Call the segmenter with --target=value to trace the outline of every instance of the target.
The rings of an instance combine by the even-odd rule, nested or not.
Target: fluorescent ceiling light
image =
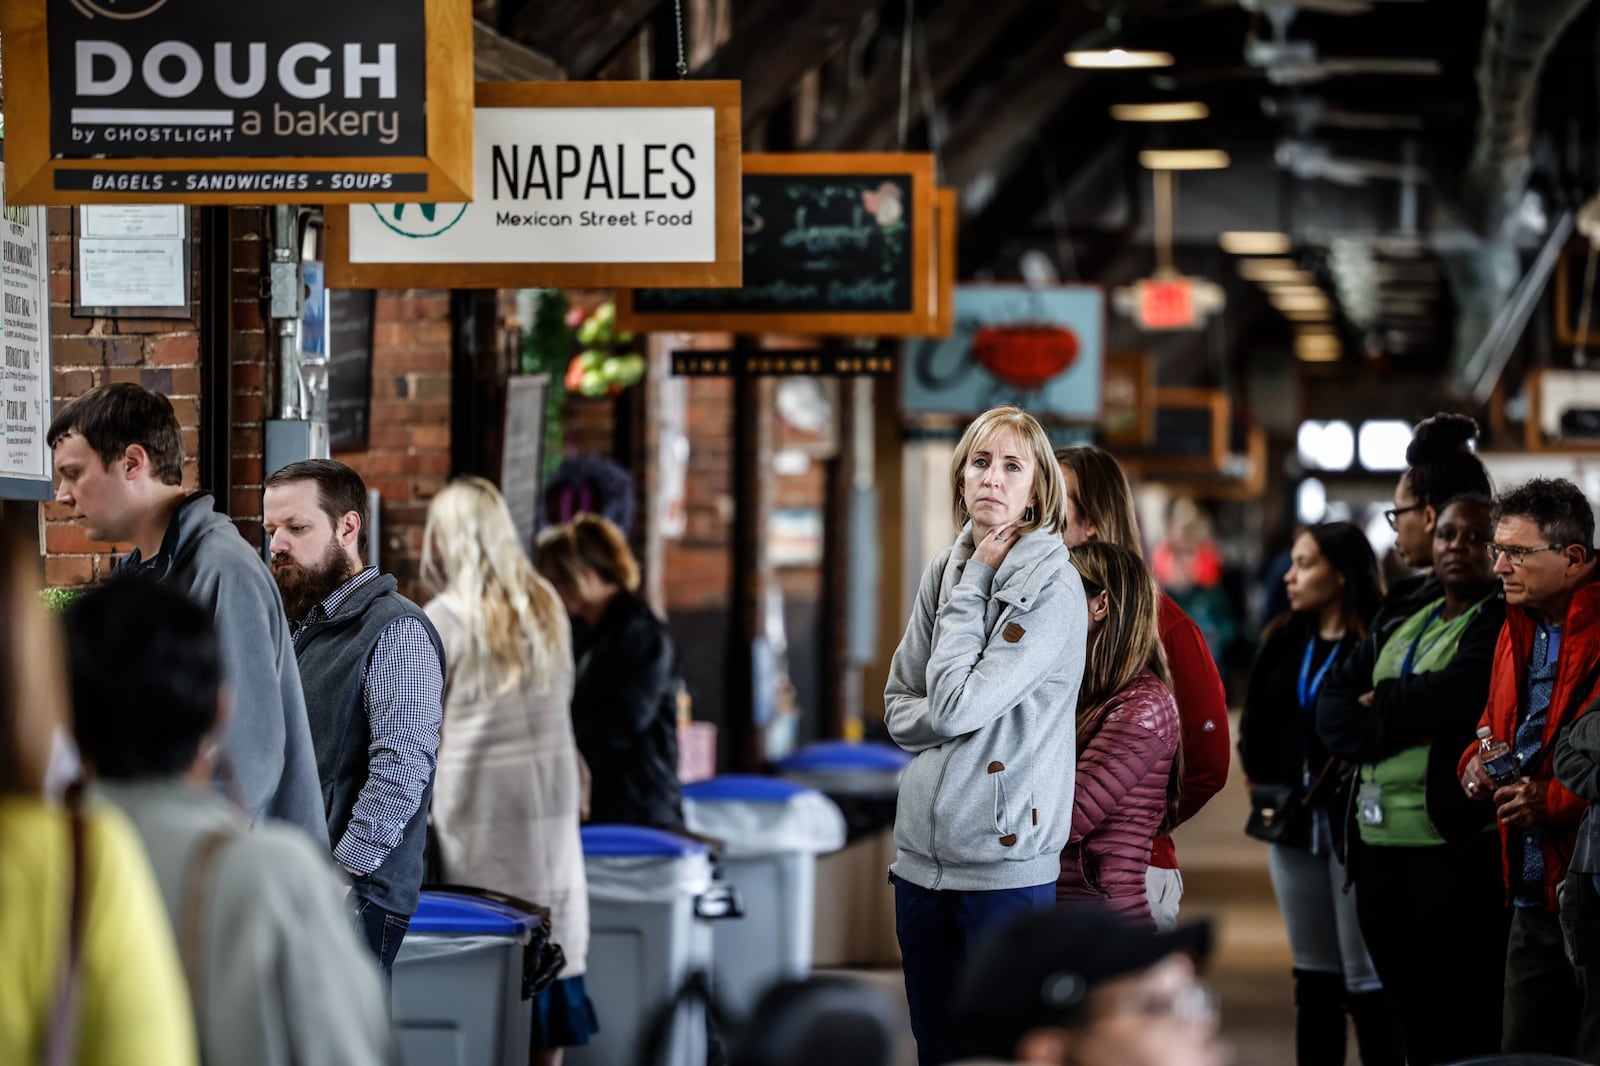
[[[1226,253],[1238,255],[1265,255],[1272,256],[1283,255],[1289,252],[1292,244],[1290,236],[1282,233],[1233,231],[1220,234],[1218,243]]]
[[[1412,429],[1409,423],[1401,420],[1372,420],[1361,423],[1358,432],[1358,449],[1361,465],[1369,470],[1380,471],[1399,471],[1407,468],[1406,452],[1411,440]]]
[[[1144,150],[1139,153],[1140,164],[1149,170],[1205,170],[1226,169],[1230,164],[1230,158],[1227,152],[1216,149],[1193,149],[1189,150]]]
[[[1114,119],[1127,122],[1175,122],[1205,119],[1210,113],[1207,104],[1196,101],[1140,104],[1118,104],[1110,106],[1110,114]]]
[[[1294,296],[1273,296],[1269,301],[1277,310],[1286,312],[1293,311],[1326,311],[1329,305],[1325,297],[1308,295],[1298,295]]]
[[[1306,337],[1296,339],[1295,348],[1296,357],[1305,362],[1334,362],[1342,358],[1343,348],[1336,338]]]
[[[1158,51],[1132,51],[1115,48],[1107,50],[1078,50],[1065,53],[1065,61],[1068,66],[1085,69],[1122,69],[1168,67],[1173,65],[1174,59],[1170,53]]]
[[[1262,283],[1269,296],[1292,296],[1307,295],[1320,296],[1325,295],[1321,287],[1308,282],[1286,280],[1282,281],[1273,280]]]
[[[1261,281],[1286,280],[1311,280],[1311,275],[1300,269],[1295,261],[1287,258],[1269,258],[1267,259],[1247,259],[1240,262],[1237,269],[1240,276],[1248,280]]]
[[[1325,310],[1296,310],[1281,312],[1290,322],[1312,323],[1325,323],[1329,321],[1329,312]]]
[[[1348,422],[1340,420],[1302,422],[1297,431],[1297,453],[1302,466],[1312,470],[1342,471],[1350,468],[1356,457],[1356,435]]]

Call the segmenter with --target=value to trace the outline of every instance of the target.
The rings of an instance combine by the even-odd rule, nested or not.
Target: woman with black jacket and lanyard
[[[1297,1066],[1342,1066],[1346,1057],[1346,1014],[1354,1021],[1362,1066],[1399,1066],[1404,1061],[1389,1005],[1361,938],[1354,899],[1343,891],[1346,879],[1337,838],[1348,795],[1344,770],[1317,739],[1313,721],[1319,692],[1334,669],[1365,636],[1382,594],[1376,558],[1362,530],[1343,522],[1312,526],[1295,539],[1285,583],[1292,609],[1267,626],[1249,681],[1239,731],[1239,752],[1251,793],[1250,835],[1269,840],[1269,864],[1274,890],[1286,922],[1294,966]]]
[[[1456,783],[1457,761],[1471,741],[1487,696],[1494,650],[1506,613],[1487,548],[1494,532],[1486,497],[1460,497],[1439,510],[1430,555],[1444,594],[1407,616],[1387,638],[1363,641],[1322,688],[1315,713],[1319,738],[1337,757],[1359,765],[1348,865],[1357,887],[1359,925],[1398,1017],[1410,1066],[1449,1062],[1498,1051],[1509,913],[1502,884],[1499,841],[1488,806],[1468,801]]]

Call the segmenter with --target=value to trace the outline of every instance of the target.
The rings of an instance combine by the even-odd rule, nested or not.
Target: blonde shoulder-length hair
[[[967,428],[957,445],[951,461],[952,513],[955,526],[960,529],[970,517],[964,505],[962,487],[964,472],[974,452],[982,450],[1001,429],[1011,428],[1029,453],[1034,465],[1031,495],[1036,502],[1030,519],[1026,514],[1018,527],[1018,536],[1041,530],[1057,533],[1064,523],[1065,482],[1047,435],[1041,424],[1031,415],[1013,405],[1002,405],[990,409],[977,417]]]
[[[425,527],[421,571],[423,583],[454,606],[465,623],[466,641],[461,660],[450,664],[452,684],[461,684],[469,696],[502,695],[520,686],[527,677],[539,683],[572,669],[570,629],[562,604],[552,586],[536,572],[518,538],[505,499],[491,482],[477,476],[453,480],[431,502]]]

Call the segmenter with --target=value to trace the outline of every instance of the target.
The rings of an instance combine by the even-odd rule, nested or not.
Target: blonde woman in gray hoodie
[[[965,945],[1016,912],[1053,907],[1060,854],[1068,838],[1072,814],[1077,694],[1084,667],[1087,617],[1085,592],[1060,535],[1066,488],[1048,438],[1037,420],[1014,406],[1000,406],[983,413],[967,428],[952,458],[951,483],[958,536],[925,570],[907,628],[894,657],[885,691],[886,725],[895,743],[916,756],[902,775],[895,828],[897,858],[890,870],[910,1016],[921,1066],[948,1063],[957,1051],[943,1020],[954,983],[965,966]]]

